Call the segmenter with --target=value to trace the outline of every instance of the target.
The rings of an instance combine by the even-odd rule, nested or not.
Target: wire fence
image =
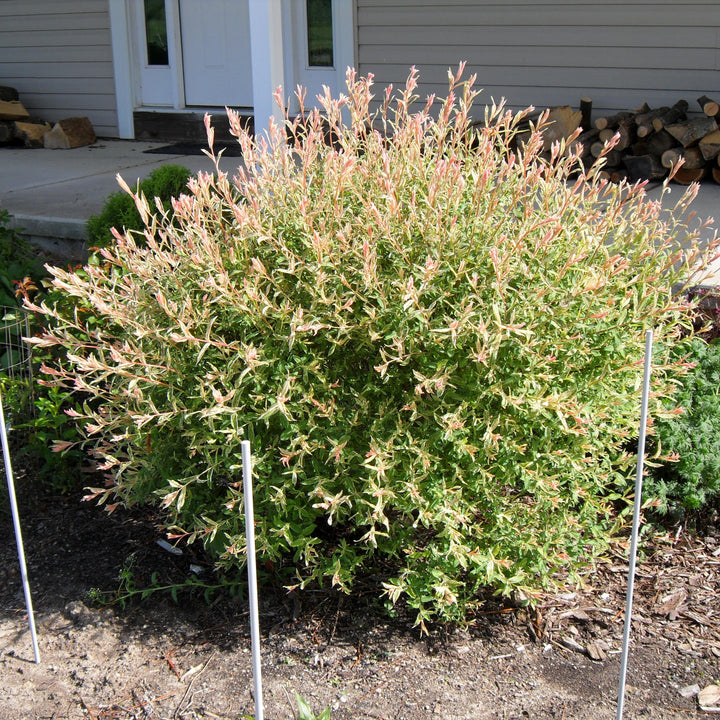
[[[23,443],[22,433],[12,432],[14,422],[21,423],[31,417],[34,406],[33,399],[33,372],[30,348],[24,339],[30,336],[30,316],[23,308],[0,307],[0,442],[2,446],[3,466],[13,524],[14,528],[23,589],[32,641],[35,662],[40,663],[39,648],[21,531],[12,466],[13,444]]]
[[[14,427],[33,419],[35,407],[34,402],[33,368],[30,345],[23,340],[31,335],[29,312],[23,308],[6,306],[0,306],[0,389],[3,394],[7,427],[10,432]],[[16,433],[9,432],[11,442],[21,440]]]

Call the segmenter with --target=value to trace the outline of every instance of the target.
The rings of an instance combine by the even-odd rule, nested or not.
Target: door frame
[[[128,32],[135,79],[134,88],[135,107],[160,108],[183,108],[185,103],[181,39],[180,28],[179,0],[165,0],[168,49],[168,66],[152,66],[147,64],[147,51],[143,5],[143,0],[125,0],[128,7]]]
[[[285,55],[285,73],[284,94],[289,103],[289,112],[297,112],[299,108],[295,92],[297,85],[311,85],[307,81],[308,73],[314,73],[313,69],[306,67],[307,49],[306,15],[306,0],[285,0],[286,11],[283,18],[284,51]],[[347,0],[332,0],[334,64],[332,68],[318,69],[317,74],[328,74],[332,79],[331,89],[334,95],[345,90],[346,68],[355,66],[356,51],[355,28],[355,2]],[[315,87],[315,92],[308,92],[306,101],[309,107],[320,89]]]
[[[141,95],[141,59],[146,51],[139,46],[138,16],[143,0],[108,0],[112,43],[119,137],[132,139],[134,135],[133,111],[142,107],[159,107],[150,105],[144,106]],[[304,12],[304,0],[281,0],[280,5],[282,16],[280,27],[268,28],[271,42],[276,42],[282,56],[280,74],[273,75],[274,80],[261,85],[255,83],[255,65],[266,62],[268,50],[263,42],[251,43],[254,103],[253,111],[263,116],[262,108],[268,104],[266,100],[276,89],[271,83],[282,84],[287,99],[300,78],[295,65],[296,49],[300,41],[292,19],[301,6]],[[354,0],[333,0],[333,30],[337,33],[335,67],[337,91],[344,88],[346,67],[356,65],[356,4]],[[166,0],[166,14],[168,25],[168,39],[170,102],[164,109],[184,110],[185,104],[179,9],[179,0]],[[250,0],[251,14],[256,11],[257,0]],[[143,30],[141,43],[145,42]]]

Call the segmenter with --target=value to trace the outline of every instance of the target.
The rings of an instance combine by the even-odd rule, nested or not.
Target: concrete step
[[[165,142],[171,143],[184,142],[191,142],[205,145],[208,141],[204,121],[205,111],[138,110],[134,112],[134,126],[136,139],[142,141]],[[215,138],[217,142],[235,142],[235,138],[230,133],[229,122],[225,111],[214,108],[206,111],[212,115],[212,125],[215,130]],[[245,127],[252,131],[253,125],[253,116],[246,113],[240,115]]]

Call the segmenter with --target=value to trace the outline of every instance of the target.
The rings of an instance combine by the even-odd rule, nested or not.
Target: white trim
[[[115,86],[118,132],[120,138],[127,139],[134,139],[134,124],[133,120],[134,98],[133,90],[134,86],[131,44],[129,33],[129,18],[126,0],[109,0],[109,9],[113,62],[113,71]]]
[[[284,77],[283,91],[284,101],[288,108],[293,112],[293,106],[295,86],[297,82],[295,68],[295,46],[296,40],[294,36],[295,19],[294,18],[295,4],[298,0],[282,0],[282,10],[283,16],[282,29],[283,33]]]
[[[185,99],[182,52],[179,0],[165,0],[168,38],[168,57],[169,65],[172,69],[172,89],[173,107],[177,109],[185,107]]]
[[[356,68],[356,2],[352,0],[335,0],[333,4],[334,18],[334,29],[336,40],[334,49],[335,55],[335,65],[337,73],[337,88],[339,92],[344,92],[347,67]]]
[[[271,116],[278,124],[283,122],[283,110],[275,102],[273,95],[279,86],[285,87],[282,0],[249,0],[250,29],[251,37],[251,54],[254,121],[256,136],[268,128]]]

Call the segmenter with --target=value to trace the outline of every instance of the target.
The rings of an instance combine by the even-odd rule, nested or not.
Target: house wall
[[[73,116],[88,116],[98,136],[118,136],[118,129],[108,0],[0,0],[0,84],[15,87],[29,112],[51,122]]]
[[[604,0],[560,0],[551,3],[538,0],[447,0],[357,0],[358,67],[362,75],[372,72],[378,85],[403,84],[410,66],[416,65],[420,73],[420,97],[434,92],[443,98],[447,92],[447,69],[466,59],[468,65],[467,75],[477,73],[477,87],[485,89],[478,101],[485,103],[505,97],[512,108],[569,104],[577,108],[581,97],[592,97],[595,115],[639,106],[645,101],[652,106],[669,105],[682,98],[692,103],[701,94],[720,96],[720,1],[682,2],[675,0]]]

